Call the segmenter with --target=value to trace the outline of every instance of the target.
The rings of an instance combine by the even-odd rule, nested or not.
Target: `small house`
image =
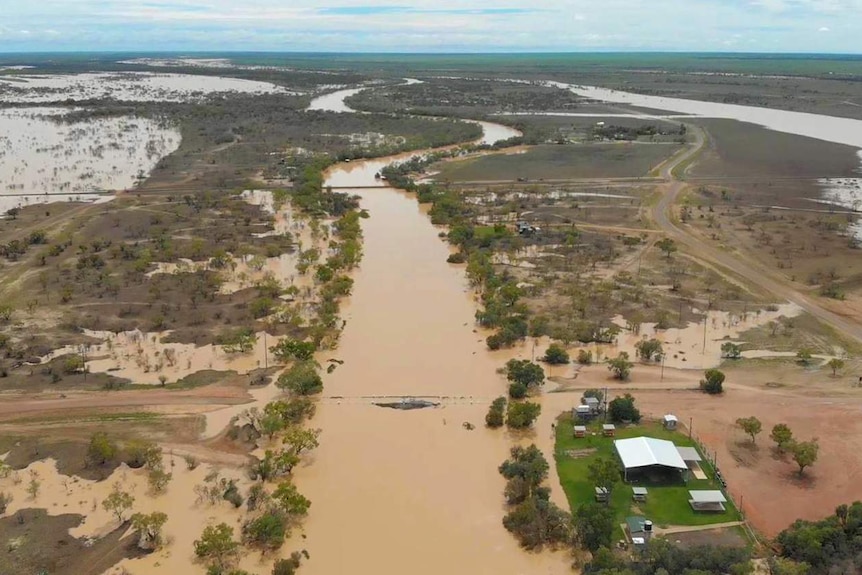
[[[589,419],[592,415],[592,411],[588,405],[580,405],[573,409],[572,417],[576,420],[580,420]]]
[[[649,541],[652,535],[653,525],[651,521],[640,516],[631,516],[626,518],[626,533],[631,541],[637,546],[643,545]]]
[[[578,438],[582,438],[586,436],[586,426],[580,425],[575,425],[574,428],[574,437]]]
[[[582,403],[590,408],[591,412],[595,414],[599,413],[600,409],[600,403],[598,398],[592,397],[582,397]]]
[[[603,424],[602,428],[603,432],[603,435],[607,437],[611,437],[615,436],[615,425],[613,424]]]
[[[633,487],[633,500],[637,502],[646,502],[648,492],[647,488],[641,487]]]
[[[670,430],[676,430],[678,425],[678,418],[672,414],[668,414],[663,416],[663,425],[665,429]]]

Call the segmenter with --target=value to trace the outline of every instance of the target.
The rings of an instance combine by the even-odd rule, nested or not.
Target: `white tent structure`
[[[716,511],[720,512],[725,510],[724,504],[727,500],[722,492],[718,490],[691,490],[689,493],[691,498],[689,502],[692,508],[696,511]]]
[[[615,440],[614,445],[624,468],[626,481],[630,470],[636,470],[655,466],[686,471],[688,467],[673,442],[669,441],[646,437],[638,437],[626,439]]]

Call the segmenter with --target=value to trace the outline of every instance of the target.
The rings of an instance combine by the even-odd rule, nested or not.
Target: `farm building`
[[[637,546],[641,546],[647,543],[651,537],[653,529],[652,522],[640,516],[631,516],[626,518],[625,529],[626,534],[631,542]]]
[[[575,425],[574,428],[574,436],[577,438],[582,438],[586,436],[586,430],[587,432],[586,426],[580,425]]]
[[[685,462],[689,470],[696,479],[706,479],[707,477],[700,465],[702,458],[695,447],[687,447],[677,446],[677,451],[679,452],[680,456]]]
[[[588,406],[593,414],[596,414],[600,412],[600,407],[601,405],[597,397],[583,397],[582,400],[582,404]]]
[[[663,426],[668,430],[676,430],[678,425],[678,418],[672,414],[668,414],[663,417]]]
[[[614,446],[623,466],[626,482],[631,472],[648,472],[661,471],[678,472],[687,471],[688,467],[673,442],[659,439],[643,437],[614,440]]]
[[[689,492],[690,498],[689,502],[693,510],[698,511],[707,511],[722,512],[726,510],[724,504],[728,501],[720,490],[691,490]]]

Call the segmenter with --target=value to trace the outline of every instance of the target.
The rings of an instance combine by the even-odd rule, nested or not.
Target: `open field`
[[[491,181],[500,180],[509,181],[524,178],[533,180],[544,179],[596,178],[609,177],[634,177],[645,176],[658,164],[678,149],[672,144],[651,144],[616,143],[551,146],[539,146],[520,152],[487,156],[439,165],[440,173],[434,177],[438,181]]]
[[[665,483],[645,483],[641,480],[632,479],[630,483],[621,482],[613,491],[610,504],[615,513],[616,523],[623,523],[628,516],[637,514],[653,521],[660,529],[672,526],[701,525],[738,521],[741,517],[730,502],[725,512],[694,512],[688,502],[690,490],[713,490],[722,489],[708,463],[705,459],[701,464],[708,477],[705,481],[693,478]],[[575,438],[573,434],[573,421],[569,413],[559,417],[556,432],[555,455],[560,480],[573,512],[580,506],[595,501],[594,486],[589,479],[587,467],[598,458],[617,458],[613,442],[617,439],[643,436],[672,441],[675,445],[688,447],[695,446],[694,442],[681,432],[669,432],[656,423],[637,425],[617,426],[615,438],[601,436],[601,422],[589,424],[586,438]],[[648,487],[647,502],[637,503],[632,501],[632,486]]]
[[[572,559],[564,552],[525,553],[504,526],[504,481],[496,470],[513,445],[535,445],[558,465],[550,470],[548,501],[574,509],[594,499],[585,468],[599,455],[614,455],[610,438],[574,439],[566,416],[547,434],[558,413],[571,409],[585,388],[609,388],[611,396],[631,392],[648,420],[672,412],[692,428],[694,440],[651,423],[619,428],[617,438],[646,435],[697,445],[716,461],[739,508],[708,515],[691,512],[687,490],[716,488],[711,465],[703,464],[710,479],[649,487],[647,503],[632,506],[630,485],[618,485],[612,503],[617,524],[629,514],[645,514],[678,546],[748,545],[737,526],[714,532],[707,527],[743,518],[762,535],[773,537],[797,518],[818,519],[858,496],[862,352],[862,279],[851,196],[838,198],[836,178],[850,191],[860,160],[856,149],[725,120],[648,118],[630,106],[592,103],[566,90],[498,79],[558,80],[767,105],[850,114],[860,61],[669,56],[652,63],[641,56],[369,56],[258,55],[188,58],[33,57],[34,69],[13,69],[15,57],[0,57],[0,83],[21,88],[23,76],[48,76],[33,97],[55,99],[50,83],[79,83],[81,101],[43,128],[74,133],[81,127],[119,129],[117,172],[93,164],[94,178],[120,174],[109,203],[66,202],[22,207],[0,221],[0,454],[0,493],[12,497],[0,517],[0,539],[15,543],[0,570],[52,569],[68,575],[203,573],[212,560],[196,559],[194,542],[208,525],[225,522],[242,551],[228,563],[251,573],[271,573],[275,560],[296,554],[306,575],[376,570],[382,573],[568,573]],[[487,405],[510,384],[499,370],[510,358],[538,359],[553,341],[568,349],[569,361],[544,366],[547,384],[530,388],[527,399],[542,407],[531,429],[485,429]],[[103,504],[115,485],[135,498],[129,512],[167,512],[163,546],[144,551]],[[206,87],[254,84],[263,91],[209,94],[119,85],[116,99],[92,86],[92,76],[61,77],[66,71],[175,82],[195,74]],[[799,440],[819,438],[819,459],[801,475],[789,455],[772,450],[768,431],[786,422]],[[720,368],[727,376],[721,396],[698,391],[704,368]],[[380,409],[377,403],[427,397],[433,408],[410,411]],[[49,152],[53,160],[77,162],[73,137],[63,136]],[[764,432],[753,443],[735,424],[751,414],[762,419]],[[181,138],[158,147],[138,137],[150,125]],[[41,180],[43,187],[80,184],[77,172],[62,170]],[[260,541],[254,529],[275,508],[276,540]],[[626,376],[608,369],[624,353],[632,361]],[[20,175],[0,172],[0,185],[21,186]],[[499,121],[524,133],[507,141],[513,129],[461,120]],[[725,358],[727,342],[740,345],[740,359]],[[588,117],[542,116],[547,112],[586,112]],[[649,339],[659,352],[638,357]]]

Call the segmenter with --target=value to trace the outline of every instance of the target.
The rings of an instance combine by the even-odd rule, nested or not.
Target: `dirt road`
[[[667,235],[690,250],[695,257],[708,263],[722,267],[765,291],[795,304],[825,323],[862,343],[862,326],[828,309],[813,298],[799,292],[786,280],[765,269],[759,264],[739,253],[729,253],[717,248],[690,234],[682,227],[676,224],[671,218],[672,208],[679,194],[687,188],[687,183],[674,174],[675,170],[687,162],[694,160],[705,144],[704,132],[699,128],[692,126],[690,130],[696,137],[696,141],[688,148],[670,159],[660,167],[660,174],[666,183],[662,187],[662,198],[650,209],[649,216]]]

